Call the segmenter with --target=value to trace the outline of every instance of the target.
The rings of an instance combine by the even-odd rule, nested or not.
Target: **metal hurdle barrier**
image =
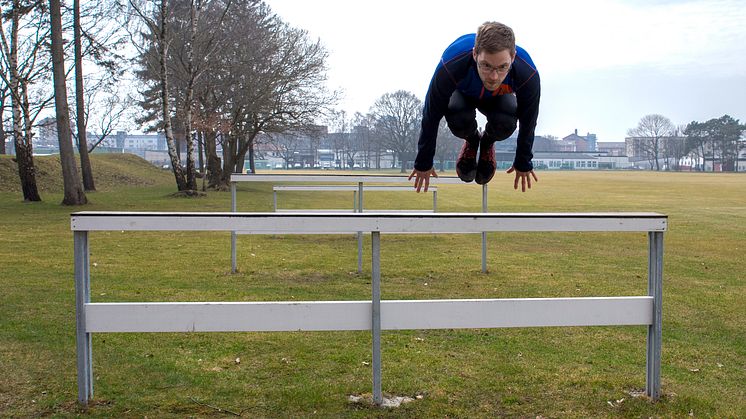
[[[363,199],[358,199],[358,192],[369,191],[405,191],[411,193],[415,192],[412,186],[396,186],[390,185],[380,186],[362,185],[362,182],[359,186],[347,185],[285,185],[273,186],[273,207],[275,212],[327,212],[331,211],[338,212],[363,212],[367,211],[363,207]],[[333,191],[337,192],[344,191],[349,191],[353,192],[353,207],[351,210],[343,209],[278,209],[278,191]],[[427,191],[433,195],[433,210],[372,210],[381,213],[394,213],[407,212],[411,213],[424,212],[437,212],[437,186],[430,186]],[[363,266],[363,232],[356,233],[358,245],[357,260],[357,272],[362,274]],[[235,267],[231,272],[235,273]],[[241,232],[237,232],[234,234],[241,234]]]
[[[410,189],[413,189],[407,176],[387,175],[364,176],[354,175],[322,175],[248,174],[232,174],[230,179],[231,187],[231,212],[237,212],[237,203],[236,182],[316,182],[343,183],[357,183],[357,202],[353,205],[355,212],[362,212],[363,204],[363,189],[375,188],[371,186],[364,186],[364,183],[405,183],[410,184]],[[237,231],[231,231],[231,273],[237,272]],[[436,188],[436,184],[451,184],[470,185],[455,177],[439,177],[430,179],[432,188]],[[482,231],[482,259],[481,268],[483,273],[487,273],[487,233]],[[363,246],[362,234],[358,231],[357,235],[358,243],[358,250],[357,269],[358,273],[362,273],[363,259],[362,260]],[[482,187],[482,213],[488,212],[488,187],[486,183]],[[277,195],[273,185],[273,204],[275,211],[277,211]],[[437,212],[437,194],[433,192],[433,211]],[[335,186],[340,189],[346,186]]]
[[[359,186],[347,185],[302,185],[298,186],[292,185],[280,185],[278,186],[273,186],[273,208],[275,212],[298,212],[319,211],[324,212],[335,211],[344,212],[350,210],[344,209],[322,209],[318,210],[308,209],[301,209],[297,210],[291,209],[280,209],[278,205],[278,192],[286,191],[335,192],[353,192],[353,205],[352,212],[364,212],[363,207],[358,211],[358,199],[357,197]],[[363,191],[389,191],[414,192],[413,186],[379,186],[363,185]],[[437,212],[437,186],[432,186],[428,188],[428,193],[433,193],[433,206],[432,210],[372,210],[378,212]]]
[[[249,213],[80,212],[71,214],[71,228],[74,234],[78,400],[86,405],[94,396],[91,335],[95,333],[120,332],[321,331],[372,330],[372,350],[373,400],[378,405],[382,405],[381,360],[381,330],[574,326],[647,325],[646,374],[646,394],[653,400],[659,399],[661,380],[663,234],[667,229],[667,216],[655,213],[448,213],[426,214],[338,213]],[[259,234],[306,234],[322,230],[330,234],[370,231],[372,238],[372,256],[371,301],[210,302],[151,302],[93,303],[90,297],[89,231],[232,231],[236,230]],[[648,292],[646,296],[553,298],[406,300],[380,300],[380,233],[421,233],[425,234],[499,232],[613,232],[646,232],[648,236]]]

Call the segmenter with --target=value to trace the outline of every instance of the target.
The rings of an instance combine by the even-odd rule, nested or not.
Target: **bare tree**
[[[283,22],[262,1],[250,0],[242,2],[235,2],[219,27],[212,25],[205,30],[217,30],[214,52],[210,61],[210,71],[204,71],[194,78],[194,110],[194,124],[204,131],[210,186],[221,189],[227,186],[231,172],[242,171],[247,156],[251,171],[255,171],[254,148],[262,133],[278,133],[296,130],[309,125],[337,97],[327,93],[324,86],[326,52],[320,42],[310,42],[306,32],[291,27]],[[188,100],[189,73],[188,66],[178,65],[182,57],[188,57],[187,38],[182,41],[176,36],[166,63],[179,87],[175,89],[176,109],[183,109]],[[143,52],[145,68],[141,74],[143,81],[152,82],[160,77],[147,65],[155,60]],[[219,19],[220,2],[209,2],[217,6],[204,8],[205,22]],[[213,147],[213,141],[223,147],[222,167],[218,169],[214,166],[219,158],[211,155],[217,147]],[[198,29],[199,36],[194,45],[193,57],[202,56],[196,49],[206,43],[210,38],[201,36],[203,29]],[[188,19],[173,17],[167,23],[175,25]],[[153,101],[150,90],[144,96],[152,98],[143,104],[151,108]],[[194,72],[199,61],[194,59]],[[182,62],[188,64],[189,58],[184,58]],[[219,180],[214,180],[219,171]]]
[[[662,149],[662,139],[671,135],[674,130],[674,124],[667,118],[658,114],[651,114],[643,117],[639,122],[637,127],[629,130],[627,135],[641,140],[640,145],[643,151],[650,161],[655,170],[660,170],[660,160]]]
[[[692,151],[691,143],[684,134],[686,126],[677,126],[673,128],[670,136],[663,139],[663,155],[665,159],[667,170],[681,170],[680,161]]]
[[[276,134],[270,135],[269,142],[273,145],[275,152],[284,160],[284,168],[286,169],[290,168],[295,161],[296,156],[301,147],[300,135],[296,133],[283,133],[281,134]]]
[[[327,94],[324,86],[326,51],[319,41],[311,42],[305,32],[291,27],[283,22],[262,3],[243,5],[231,13],[224,26],[232,40],[222,53],[221,58],[225,72],[218,75],[223,77],[219,94],[226,105],[223,120],[227,121],[229,132],[224,138],[222,183],[227,183],[231,172],[241,170],[248,154],[250,171],[255,173],[254,148],[261,132],[278,133],[298,130],[311,125],[315,118],[336,100],[336,96]]]
[[[176,34],[182,33],[187,36],[183,39],[176,39],[173,46],[174,54],[175,79],[179,81],[177,89],[183,91],[181,106],[176,107],[182,109],[183,121],[187,151],[186,178],[189,189],[196,189],[195,158],[195,152],[193,134],[195,99],[195,89],[200,88],[197,84],[204,73],[210,70],[215,66],[215,62],[212,58],[224,44],[224,38],[221,31],[214,29],[221,27],[232,3],[230,0],[224,3],[218,1],[200,0],[189,0],[188,20],[177,19],[182,14],[179,6],[184,6],[183,2],[177,2],[177,9],[174,15],[173,23]]]
[[[51,46],[53,76],[54,82],[56,118],[64,187],[64,197],[62,203],[66,205],[82,205],[87,203],[87,199],[81,184],[76,165],[73,148],[67,97],[66,77],[64,67],[64,59],[61,9],[60,0],[50,0]]]
[[[0,155],[4,155],[7,154],[6,146],[5,142],[7,137],[5,127],[4,113],[6,108],[6,100],[8,96],[9,87],[4,83],[0,83]]]
[[[128,94],[115,92],[111,94],[106,94],[103,99],[98,99],[99,93],[96,88],[89,88],[86,91],[86,98],[85,103],[93,105],[86,107],[84,114],[87,128],[89,125],[90,121],[94,121],[97,131],[98,137],[89,142],[88,152],[90,153],[106,140],[117,129],[122,127],[122,122],[128,115],[137,102]]]
[[[445,162],[448,160],[456,160],[456,159],[464,140],[454,136],[448,127],[444,118],[439,125],[435,154],[436,159],[440,161],[440,167],[439,171],[441,172],[445,171]]]
[[[74,34],[74,46],[72,66],[75,70],[75,90],[68,95],[76,100],[70,105],[77,110],[70,115],[74,121],[76,129],[73,135],[79,150],[84,188],[88,190],[95,190],[90,162],[88,156],[109,134],[125,113],[123,107],[125,100],[111,98],[118,87],[119,78],[123,73],[121,65],[124,59],[118,52],[125,41],[125,34],[120,26],[111,24],[115,21],[115,14],[118,10],[114,3],[117,0],[103,0],[95,2],[82,2],[74,0],[73,7],[73,19],[71,23]],[[87,137],[89,123],[92,120],[103,135],[93,140]],[[65,28],[65,16],[63,12],[63,31]],[[84,74],[83,69],[85,65],[89,71]],[[103,101],[99,98],[103,93],[106,97]]]
[[[362,167],[367,170],[370,169],[370,165],[375,147],[372,133],[373,125],[372,118],[368,115],[364,115],[357,111],[352,118],[353,130],[353,143],[358,151],[362,154]]]
[[[49,36],[49,27],[44,10],[44,4],[39,0],[32,1],[12,0],[9,2],[0,4],[0,15],[2,19],[0,26],[0,40],[2,44],[2,63],[3,69],[0,74],[4,83],[8,87],[11,104],[13,135],[17,166],[24,200],[29,201],[41,201],[36,183],[32,141],[33,137],[33,125],[36,118],[51,101],[54,96],[45,94],[35,99],[28,92],[33,89],[33,84],[47,78],[50,62],[48,52],[44,47],[44,42]],[[24,32],[24,37],[19,39],[20,32]],[[10,23],[6,32],[6,22]]]
[[[422,102],[411,92],[400,90],[393,93],[387,93],[380,97],[374,104],[371,111],[376,121],[377,128],[382,136],[383,144],[396,153],[400,161],[402,174],[406,171],[406,162],[408,158],[413,158],[416,148],[417,138],[421,116]]]
[[[246,103],[246,110],[242,117],[243,144],[238,148],[237,163],[242,163],[246,152],[249,151],[251,172],[255,172],[253,157],[254,140],[260,132],[282,132],[299,129],[307,126],[329,106],[336,101],[336,96],[327,94],[324,84],[326,77],[325,61],[328,54],[320,41],[311,42],[305,31],[293,28],[279,21],[276,33],[272,34],[276,48],[268,61],[269,67],[260,69],[259,79],[266,79],[268,89],[263,92],[251,102]]]
[[[134,12],[132,17],[137,17],[140,23],[145,27],[144,31],[135,30],[142,38],[143,46],[139,47],[144,66],[156,75],[157,89],[160,104],[161,124],[165,133],[172,171],[174,175],[178,191],[185,191],[188,187],[174,137],[172,122],[171,96],[169,81],[169,71],[167,61],[172,38],[169,28],[169,21],[173,8],[169,0],[161,0],[157,2],[134,0],[129,0],[130,9]],[[149,46],[155,46],[155,57],[146,53],[153,51]]]
[[[74,24],[73,22],[74,36],[74,57],[75,81],[76,115],[85,115],[84,89],[82,49],[82,32],[81,23],[80,0],[74,0],[73,4]],[[83,186],[86,191],[95,191],[95,185],[92,170],[88,153],[88,147],[86,129],[85,118],[81,117],[77,117],[77,136],[81,166]]]
[[[347,158],[347,151],[350,147],[351,127],[351,121],[348,117],[346,111],[342,110],[333,110],[329,112],[327,119],[331,133],[329,134],[335,157],[339,162],[340,170],[346,167],[349,161]]]

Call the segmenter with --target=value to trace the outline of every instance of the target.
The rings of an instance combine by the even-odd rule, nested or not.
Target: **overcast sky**
[[[538,68],[542,81],[542,95],[537,134],[564,137],[577,129],[580,134],[595,133],[600,141],[623,141],[628,129],[636,126],[642,116],[653,113],[662,114],[678,125],[696,120],[702,121],[728,114],[746,123],[746,0],[715,1],[625,0],[503,1],[314,0],[264,0],[289,24],[308,31],[313,39],[319,38],[330,53],[328,64],[329,88],[343,90],[344,98],[338,107],[350,113],[366,113],[377,98],[386,93],[404,89],[423,99],[435,67],[444,49],[460,35],[473,32],[485,20],[499,21],[514,28],[517,44],[529,52]]]

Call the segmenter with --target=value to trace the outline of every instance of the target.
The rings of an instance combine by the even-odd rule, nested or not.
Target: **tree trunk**
[[[72,142],[65,76],[60,0],[50,0],[51,46],[53,66],[53,78],[56,115],[64,189],[63,205],[81,205],[87,203],[87,199],[81,184],[76,165]]]
[[[713,139],[711,142],[711,154],[712,160],[711,158],[712,164],[712,172],[715,172],[715,142]]]
[[[223,166],[220,181],[220,187],[227,187],[230,183],[230,177],[234,170],[237,146],[238,139],[235,134],[229,134],[226,141],[223,142]]]
[[[253,140],[249,148],[249,167],[250,173],[254,174],[256,173],[255,162],[255,154]],[[238,168],[240,173],[243,173],[244,164],[243,164]]]
[[[5,102],[6,96],[5,91],[0,93],[0,155],[4,155],[8,153],[7,152],[5,142],[7,137],[6,135],[4,123],[3,124],[4,118]]]
[[[33,160],[32,146],[31,142],[27,142],[25,137],[22,133],[20,127],[20,121],[17,121],[14,114],[14,142],[17,166],[23,194],[25,201],[41,201],[35,178],[35,168]],[[17,118],[20,119],[20,114]]]
[[[185,119],[184,124],[187,156],[186,157],[186,183],[187,189],[196,190],[195,157],[195,151],[194,142],[192,136],[192,106],[194,95],[195,74],[193,52],[196,38],[197,24],[200,14],[202,0],[191,1],[190,14],[190,41],[187,47],[188,80],[185,103]]]
[[[196,135],[197,135],[196,142],[197,140],[197,147],[198,163],[199,171],[204,177],[204,160],[203,156],[204,150],[204,146],[203,148],[205,134],[201,131],[197,131]]]
[[[220,159],[217,154],[216,147],[216,141],[217,133],[213,131],[205,133],[204,137],[205,141],[205,151],[207,163],[207,168],[206,172],[208,179],[208,187],[217,189],[221,188],[222,169],[220,165],[221,163]]]
[[[31,137],[24,134],[22,114],[22,87],[18,72],[18,39],[19,25],[18,6],[14,4],[11,14],[12,25],[11,30],[10,73],[10,89],[12,112],[14,144],[19,177],[21,183],[21,187],[25,201],[41,201],[35,178],[35,169],[33,159]]]
[[[235,173],[242,173],[245,165],[246,154],[249,153],[250,157],[250,169],[251,173],[254,173],[254,168],[252,165],[252,160],[253,150],[255,135],[243,134],[245,137],[245,141],[240,141],[238,149],[235,153],[235,165],[229,169]]]
[[[167,74],[166,59],[168,50],[167,27],[167,0],[161,0],[160,9],[159,57],[160,71],[160,81],[162,108],[164,127],[172,170],[175,177],[178,191],[183,191],[188,189],[183,171],[181,165],[181,159],[175,143],[172,126],[170,111],[170,100]]]
[[[94,182],[91,165],[88,153],[88,149],[86,129],[85,110],[84,87],[82,63],[82,49],[80,13],[80,0],[74,0],[74,50],[76,93],[76,108],[77,120],[78,144],[81,166],[83,185],[85,191],[95,191],[95,187]]]

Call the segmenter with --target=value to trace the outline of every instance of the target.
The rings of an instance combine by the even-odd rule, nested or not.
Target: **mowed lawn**
[[[43,203],[23,203],[19,192],[0,193],[0,417],[54,416],[143,417],[245,416],[254,417],[684,417],[746,417],[746,174],[620,172],[541,172],[533,190],[526,194],[512,190],[512,177],[499,173],[490,185],[489,206],[491,212],[655,211],[669,215],[669,229],[664,240],[662,399],[655,404],[638,395],[645,387],[645,327],[585,327],[408,331],[382,332],[383,391],[385,395],[422,397],[397,409],[383,410],[349,402],[347,396],[371,393],[371,337],[369,332],[94,334],[93,339],[95,400],[86,411],[77,406],[73,264],[70,213],[78,210],[229,211],[230,192],[210,192],[204,198],[176,198],[167,172],[146,186],[108,186],[88,196],[92,203],[80,208],[62,207],[60,193],[43,193]],[[370,298],[370,241],[366,239],[364,273],[356,273],[356,239],[352,236],[238,236],[238,274],[230,274],[230,239],[228,233],[157,232],[95,232],[90,234],[92,302],[162,301],[244,301],[365,300]],[[643,295],[647,294],[647,237],[645,233],[489,233],[488,238],[488,274],[481,273],[481,237],[477,235],[383,235],[382,244],[382,299],[557,297]],[[479,212],[482,190],[474,185],[439,185],[438,210],[442,212]],[[279,197],[285,208],[346,208],[352,206],[350,193],[289,192]],[[425,209],[432,205],[432,196],[398,192],[366,193],[366,208]],[[239,211],[269,211],[273,207],[271,183],[239,185]]]

